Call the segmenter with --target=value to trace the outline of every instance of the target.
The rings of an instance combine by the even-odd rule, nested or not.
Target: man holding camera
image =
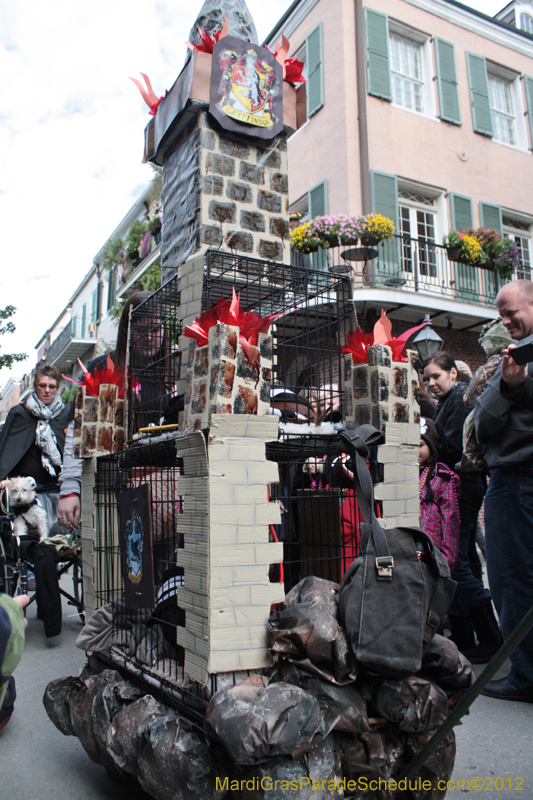
[[[500,366],[476,402],[475,411],[476,438],[482,447],[490,478],[485,500],[486,557],[489,582],[494,604],[499,615],[503,633],[506,639],[533,604],[533,363],[520,364],[513,359],[514,344],[504,350]],[[533,339],[533,283],[529,280],[517,280],[506,284],[498,293],[496,304],[504,325],[513,339],[520,340],[519,351]],[[511,656],[511,671],[505,678],[489,681],[482,694],[498,699],[515,700],[533,703],[533,631],[529,632]],[[528,355],[524,347],[523,356],[533,362],[533,355]]]

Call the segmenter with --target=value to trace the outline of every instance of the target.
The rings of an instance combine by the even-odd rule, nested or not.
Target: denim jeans
[[[471,558],[469,553],[476,534],[478,514],[483,501],[484,491],[484,485],[478,475],[473,474],[466,476],[461,476],[461,491],[459,506],[461,522],[458,559],[456,565],[452,571],[451,576],[457,583],[456,595],[448,613],[460,615],[465,614],[468,607],[477,604],[490,597],[491,593],[473,574],[470,567]]]
[[[533,465],[531,461],[519,466],[502,467],[491,470],[489,486],[485,500],[486,553],[488,577],[494,604],[499,616],[503,634],[506,639],[533,604]],[[510,657],[512,668],[508,679],[519,689],[533,689],[533,631],[530,631]]]

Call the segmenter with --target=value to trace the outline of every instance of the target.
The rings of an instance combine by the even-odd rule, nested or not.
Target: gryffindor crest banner
[[[283,127],[283,67],[269,50],[260,46],[235,37],[226,36],[214,45],[210,100],[210,111],[223,128],[246,135],[269,139],[280,133]]]

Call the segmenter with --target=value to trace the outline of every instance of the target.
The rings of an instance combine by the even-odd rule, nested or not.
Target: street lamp
[[[433,329],[431,325],[431,319],[429,315],[425,315],[424,320],[425,323],[429,323],[424,326],[414,338],[412,342],[416,347],[420,358],[423,362],[428,356],[436,354],[442,347],[443,343],[442,339]]]

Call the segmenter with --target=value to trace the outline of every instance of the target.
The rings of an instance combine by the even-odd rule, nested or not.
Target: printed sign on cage
[[[122,492],[119,496],[120,522],[120,543],[124,590],[124,599],[125,607],[131,609],[153,609],[155,604],[152,549],[150,488],[148,484],[144,484],[138,487]]]

